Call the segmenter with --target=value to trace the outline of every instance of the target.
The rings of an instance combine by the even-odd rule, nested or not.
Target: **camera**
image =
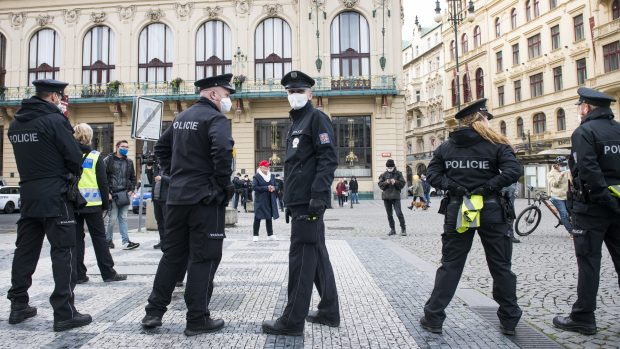
[[[141,160],[142,164],[144,164],[148,166],[151,166],[157,163],[157,159],[156,155],[152,152],[149,152],[141,155]]]

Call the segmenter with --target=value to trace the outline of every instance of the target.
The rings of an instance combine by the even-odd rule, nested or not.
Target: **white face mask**
[[[303,108],[306,104],[308,102],[308,98],[306,94],[298,93],[293,93],[288,95],[288,100],[291,107],[295,110],[297,110]]]
[[[389,172],[393,172],[394,171],[394,167],[388,167],[387,170]]]
[[[581,115],[577,114],[576,116],[576,120],[579,126],[580,123],[581,124],[582,119]]]
[[[228,97],[224,98],[223,97],[220,101],[220,108],[222,113],[226,113],[230,111],[232,106],[232,102],[230,98]]]

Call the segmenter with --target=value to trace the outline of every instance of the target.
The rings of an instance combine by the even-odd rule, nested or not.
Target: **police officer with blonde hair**
[[[620,275],[620,185],[620,123],[614,120],[614,115],[610,106],[615,101],[612,97],[592,89],[583,87],[578,89],[579,101],[577,102],[580,125],[571,136],[571,155],[569,159],[569,165],[573,181],[569,189],[568,206],[572,208],[573,227],[572,231],[578,268],[577,298],[569,316],[556,316],[553,320],[553,324],[560,329],[591,335],[597,332],[595,316],[596,302],[599,283],[602,245],[604,241],[611,256],[616,272]]]
[[[442,200],[439,212],[445,215],[444,230],[442,237],[442,262],[436,273],[434,289],[424,308],[424,316],[419,320],[423,328],[434,333],[441,333],[443,323],[446,317],[445,309],[453,298],[464,268],[468,253],[471,248],[475,231],[479,234],[493,280],[493,297],[500,307],[497,312],[500,322],[500,331],[507,335],[514,335],[516,326],[521,317],[522,311],[517,304],[516,289],[516,276],[511,270],[512,243],[506,218],[514,216],[514,210],[500,194],[501,189],[517,181],[521,174],[521,168],[507,139],[490,128],[489,120],[493,117],[486,109],[486,99],[481,99],[469,105],[456,114],[455,118],[463,125],[450,133],[449,139],[438,147],[428,167],[427,178],[433,187],[448,191],[448,196]]]

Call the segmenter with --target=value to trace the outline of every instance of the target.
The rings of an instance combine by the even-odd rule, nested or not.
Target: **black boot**
[[[586,323],[573,320],[570,316],[565,317],[561,316],[556,316],[553,320],[554,326],[563,330],[569,331],[576,332],[586,335],[593,335],[597,333],[597,328],[595,324]]]
[[[410,210],[414,209],[413,208],[413,205],[411,205],[406,207]]]
[[[331,327],[339,327],[340,323],[339,315],[337,318],[335,318],[331,319],[324,314],[322,314],[318,311],[311,310],[308,314],[306,318],[307,323],[308,322],[322,324]]]
[[[123,274],[120,274],[116,273],[115,275],[110,278],[103,279],[104,282],[110,282],[123,281],[127,279],[127,275]]]
[[[304,335],[304,329],[303,327],[299,329],[287,328],[285,326],[279,319],[275,320],[269,320],[263,321],[262,326],[262,331],[267,334],[277,335],[300,336]]]
[[[156,249],[160,249],[161,247],[161,242],[160,240],[157,244],[153,245],[153,248]]]
[[[394,227],[393,229],[392,227],[388,234],[388,236],[391,236],[396,234]]]
[[[516,331],[514,327],[508,327],[500,324],[500,331],[505,335],[514,336],[516,333]]]
[[[420,325],[426,330],[432,333],[436,333],[441,334],[442,332],[442,325],[440,324],[438,325],[432,324],[423,316],[419,321]]]
[[[407,236],[406,228],[404,227],[402,227],[401,230],[401,236]]]
[[[197,325],[193,325],[187,324],[184,334],[187,336],[193,336],[205,333],[209,333],[217,331],[224,327],[225,323],[223,319],[214,319],[207,317],[204,323]]]
[[[54,321],[53,329],[57,332],[62,331],[68,330],[74,328],[85,326],[92,322],[92,317],[88,314],[76,313],[72,319],[61,321]]]
[[[89,281],[89,277],[87,276],[82,277],[84,278],[78,278],[78,281],[77,279],[76,284],[81,284],[85,283]]]
[[[141,321],[142,327],[146,329],[151,329],[153,328],[162,326],[162,317],[154,315],[148,315],[147,313]]]
[[[37,307],[32,307],[27,304],[18,304],[16,303],[11,305],[11,309],[10,313],[9,320],[8,319],[9,324],[17,324],[23,322],[26,318],[34,317],[37,313]]]

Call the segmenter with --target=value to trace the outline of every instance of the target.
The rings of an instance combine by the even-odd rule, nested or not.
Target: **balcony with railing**
[[[66,87],[65,92],[69,97],[71,103],[127,102],[138,96],[147,96],[163,100],[193,100],[198,98],[198,90],[194,85],[194,81],[184,81],[174,85],[168,82],[129,82],[87,85],[79,84],[73,84]],[[348,96],[371,95],[394,95],[399,94],[395,76],[382,75],[382,76],[340,77],[315,77],[314,96]],[[247,99],[276,98],[285,97],[286,93],[278,78],[268,80],[246,80],[241,84],[235,84],[236,92],[231,98],[236,99],[243,98]],[[35,91],[33,86],[26,87],[0,87],[0,106],[18,105],[22,99],[31,97]]]
[[[617,34],[620,30],[620,18],[619,18],[598,26],[594,28],[594,40],[598,40],[606,37],[610,35]]]

